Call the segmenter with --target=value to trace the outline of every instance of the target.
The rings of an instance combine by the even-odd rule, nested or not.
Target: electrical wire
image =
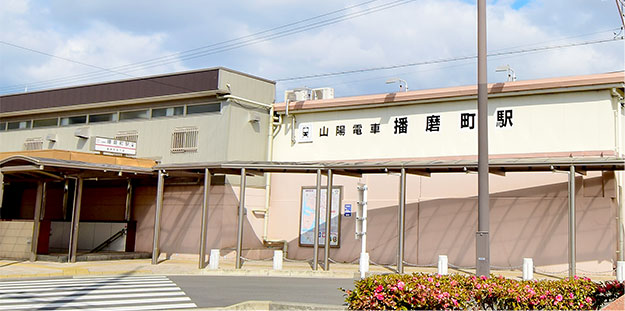
[[[472,55],[466,56],[448,58],[411,63],[377,67],[359,69],[327,73],[316,74],[283,78],[277,79],[274,81],[279,82],[317,78],[334,76],[376,71],[418,66],[451,62],[473,59],[477,59],[477,55]],[[525,49],[505,52],[489,53],[488,57],[519,54],[534,52],[573,47],[610,42],[614,41],[623,40],[623,36],[615,38],[597,40],[551,46],[547,46],[529,49]]]
[[[258,37],[258,35],[274,31],[280,29],[314,20],[368,4],[372,3],[379,0],[370,0],[360,4],[337,10],[314,17],[291,23],[249,35],[186,51],[136,63],[115,67],[108,69],[70,60],[66,58],[39,51],[3,41],[0,42],[12,46],[79,64],[102,69],[100,71],[76,75],[53,79],[27,84],[14,85],[0,88],[1,91],[16,89],[22,89],[23,87],[40,88],[44,85],[56,84],[55,85],[109,76],[112,74],[120,74],[129,75],[128,73],[206,56],[224,52],[268,41],[330,25],[358,17],[389,9],[412,2],[417,0],[396,0],[344,15],[323,20],[274,33],[269,34]],[[203,51],[206,47],[211,49]]]

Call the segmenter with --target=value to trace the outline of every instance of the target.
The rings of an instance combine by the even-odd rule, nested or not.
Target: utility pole
[[[478,34],[477,38],[478,52],[478,105],[477,109],[478,119],[478,229],[476,233],[476,274],[479,276],[489,276],[490,272],[489,213],[489,177],[488,134],[488,113],[487,102],[488,98],[487,69],[486,0],[478,0]]]
[[[621,30],[624,31],[625,31],[625,0],[615,0],[616,4],[622,24]]]

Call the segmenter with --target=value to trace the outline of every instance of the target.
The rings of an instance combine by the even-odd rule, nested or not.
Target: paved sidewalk
[[[358,264],[334,263],[330,264],[330,271],[324,271],[320,267],[317,271],[313,271],[309,262],[303,261],[283,261],[283,270],[272,270],[272,261],[244,261],[242,269],[235,269],[234,260],[230,258],[220,259],[219,269],[211,270],[207,267],[203,269],[198,269],[197,256],[183,255],[175,255],[167,259],[163,255],[157,265],[152,265],[150,259],[138,259],[63,263],[39,261],[35,262],[23,261],[0,260],[0,279],[32,278],[82,276],[123,275],[231,275],[260,276],[280,276],[332,278],[359,278]],[[507,277],[520,279],[522,274],[521,270],[492,270],[493,274]],[[394,273],[393,267],[383,267],[375,265],[370,265],[370,274],[381,274]],[[436,273],[436,267],[414,267],[406,266],[405,273],[421,272],[430,273]],[[597,281],[615,279],[614,275],[600,274],[581,274]],[[550,275],[535,273],[535,278],[549,278],[566,277],[566,274]],[[450,269],[449,273],[475,273],[472,269]]]

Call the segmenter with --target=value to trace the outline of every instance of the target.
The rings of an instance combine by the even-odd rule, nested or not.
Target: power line
[[[276,79],[276,82],[299,80],[335,76],[374,71],[395,69],[400,68],[443,63],[459,61],[471,59],[476,59],[477,55],[472,55],[470,56],[465,56],[441,59],[411,63],[377,67],[359,69],[327,73],[316,74]],[[551,46],[547,46],[529,49],[525,49],[513,51],[492,53],[487,55],[490,57],[505,55],[520,54],[541,51],[588,45],[623,40],[623,36],[614,38],[597,40]]]
[[[42,88],[51,85],[55,85],[108,76],[112,73],[128,75],[128,72],[132,72],[165,65],[180,61],[192,59],[223,52],[251,45],[322,27],[376,12],[389,9],[400,5],[407,4],[416,0],[396,0],[337,17],[327,19],[285,30],[276,33],[272,33],[258,37],[258,35],[266,33],[311,21],[375,2],[380,0],[371,0],[362,3],[326,13],[299,21],[280,26],[245,36],[177,53],[136,63],[119,66],[108,69],[70,60],[65,58],[12,44],[9,45],[16,47],[69,61],[101,69],[101,71],[93,72],[53,79],[27,84],[14,85],[1,88],[3,91],[15,89],[21,89],[27,86],[33,88]],[[208,48],[212,48],[206,51],[201,51]],[[102,71],[108,71],[104,73]]]

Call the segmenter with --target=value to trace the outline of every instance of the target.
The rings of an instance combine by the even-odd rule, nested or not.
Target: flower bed
[[[491,309],[495,310],[544,309],[562,310],[567,309],[597,309],[623,295],[624,284],[614,281],[596,283],[587,278],[579,278],[559,280],[543,280],[521,281],[497,277],[479,277],[456,274],[445,276],[418,273],[410,275],[376,275],[355,282],[354,290],[344,290],[349,309],[353,310],[406,309],[410,310],[421,309]]]

